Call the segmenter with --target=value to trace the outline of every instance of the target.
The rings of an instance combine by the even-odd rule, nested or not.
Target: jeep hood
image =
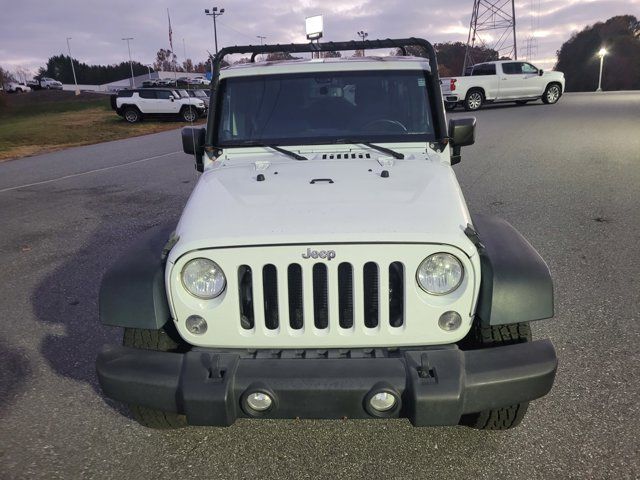
[[[186,206],[177,228],[178,241],[171,251],[170,262],[191,250],[252,245],[301,244],[317,246],[335,243],[439,243],[457,246],[471,256],[477,252],[463,231],[471,221],[454,173],[448,164],[422,156],[396,160],[393,165],[383,166],[375,159],[319,160],[297,161],[266,155],[259,162],[227,161],[204,173],[198,182]],[[383,176],[383,170],[388,171],[388,177]],[[260,174],[265,180],[257,181]]]

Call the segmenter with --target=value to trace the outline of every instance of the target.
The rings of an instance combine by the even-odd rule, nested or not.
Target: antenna
[[[517,59],[515,0],[474,0],[462,74],[464,75],[466,67],[485,61],[506,57]],[[497,51],[497,58],[480,58],[473,47],[482,47]]]

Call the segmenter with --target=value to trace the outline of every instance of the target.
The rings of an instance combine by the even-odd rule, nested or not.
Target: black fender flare
[[[476,313],[483,325],[503,325],[551,318],[554,314],[554,298],[553,283],[548,266],[539,254],[519,232],[506,221],[494,216],[477,214],[472,216],[473,225],[476,235],[469,235],[479,251],[481,267],[481,281]]]
[[[106,325],[145,329],[161,329],[171,317],[166,293],[164,277],[166,256],[173,242],[175,224],[154,227],[137,238],[105,273],[102,279],[99,295],[99,314],[101,322]]]

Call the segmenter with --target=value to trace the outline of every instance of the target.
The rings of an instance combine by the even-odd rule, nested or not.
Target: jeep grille
[[[282,267],[267,263],[258,273],[249,265],[241,265],[238,269],[240,324],[242,329],[250,331],[255,328],[257,318],[262,319],[267,330],[276,331],[286,323],[295,331],[311,327],[319,331],[326,331],[334,323],[346,333],[353,332],[355,325],[354,310],[356,301],[362,306],[362,325],[373,332],[383,322],[392,327],[401,327],[404,322],[404,309],[405,275],[403,263],[397,261],[386,265],[368,261],[358,272],[351,263],[343,262],[334,270],[328,269],[326,263],[304,264],[293,263]],[[381,318],[380,302],[386,302],[389,307],[384,309],[386,318]],[[381,285],[380,268],[385,268],[389,274],[383,276],[386,285]],[[337,302],[337,309],[332,309],[331,302]],[[337,315],[337,319],[332,318],[332,312]]]

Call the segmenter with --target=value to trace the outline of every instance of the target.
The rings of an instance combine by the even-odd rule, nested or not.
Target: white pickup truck
[[[480,110],[484,103],[496,102],[514,102],[520,105],[540,99],[546,104],[553,104],[557,102],[564,91],[565,82],[564,73],[554,71],[546,72],[527,62],[507,60],[481,63],[467,69],[464,77],[441,77],[441,88],[447,110],[453,110],[456,106],[461,105],[468,111]]]

